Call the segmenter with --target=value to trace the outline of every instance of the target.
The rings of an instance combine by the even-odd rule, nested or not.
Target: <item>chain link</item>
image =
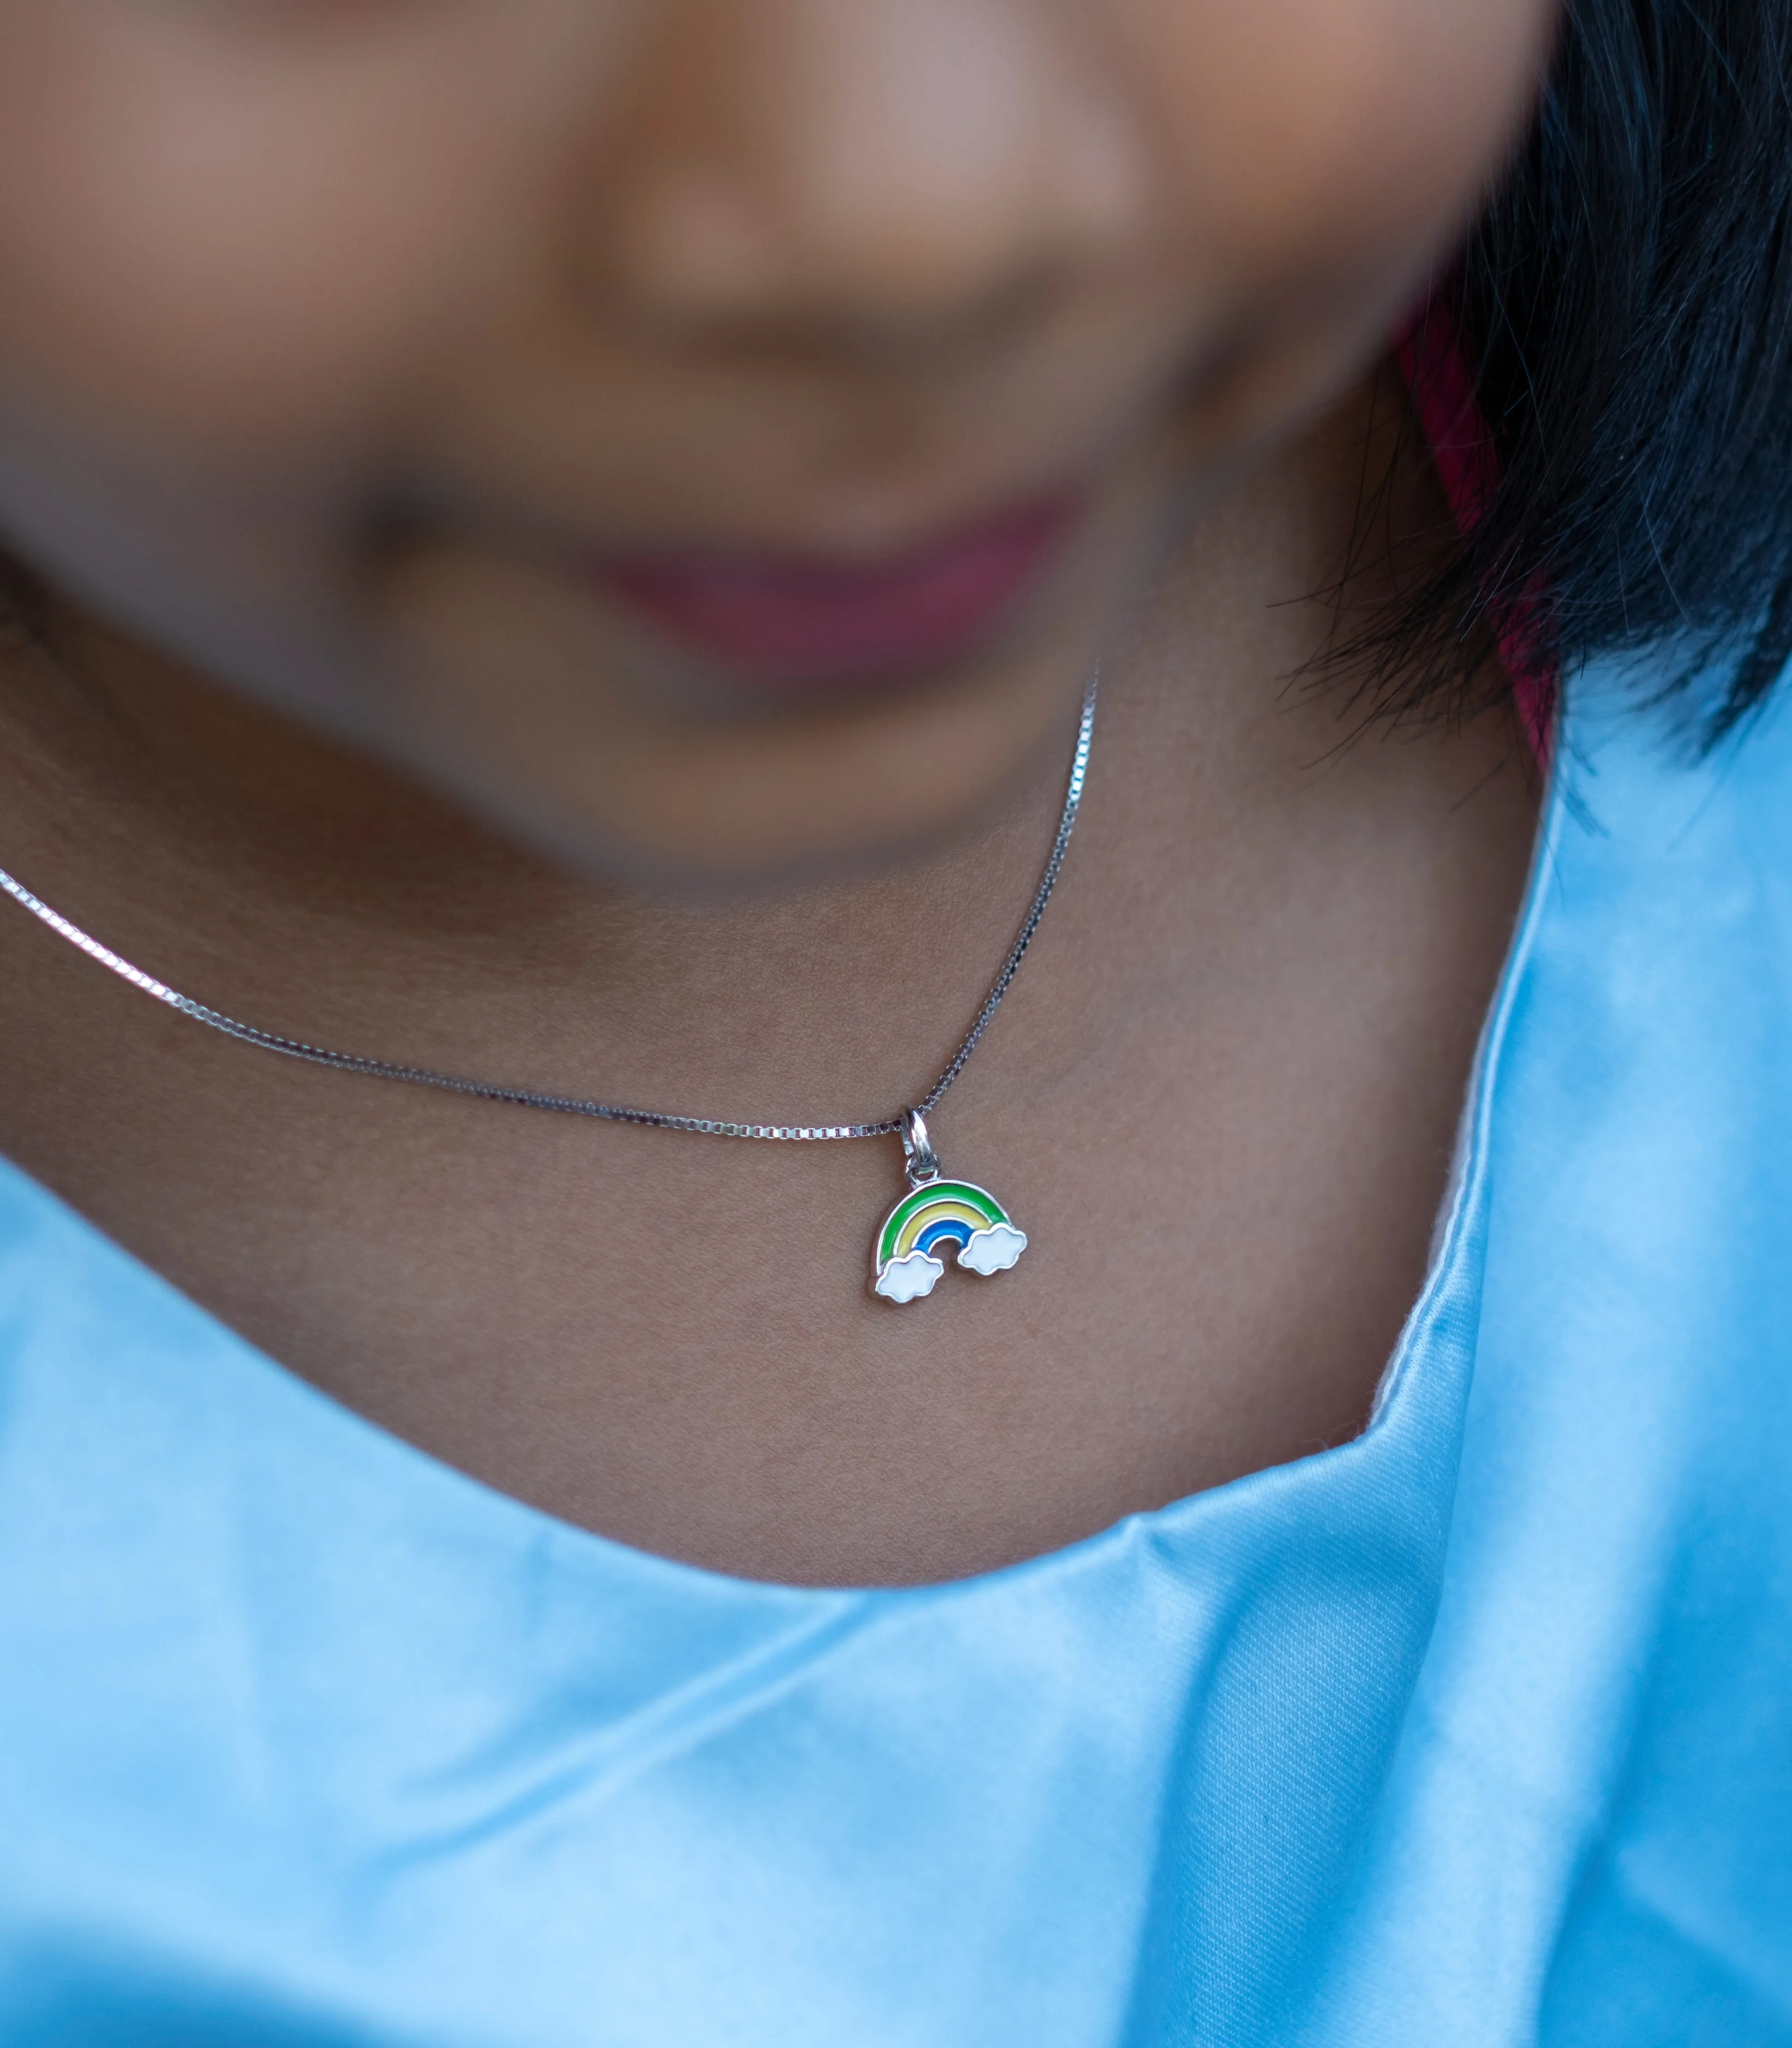
[[[780,1126],[694,1117],[512,1088],[332,1049],[270,1032],[219,1012],[164,984],[100,943],[36,896],[10,874],[0,869],[0,887],[52,931],[138,989],[181,1014],[243,1043],[339,1071],[423,1086],[483,1100],[634,1125],[707,1135],[781,1142],[820,1142],[899,1135],[904,1126],[902,1112],[874,1121],[826,1126]],[[960,1074],[995,1015],[1040,924],[1065,860],[1080,804],[1090,755],[1100,671],[1085,691],[1077,739],[1060,823],[1038,886],[1015,941],[969,1029],[938,1078],[915,1107],[924,1116],[933,1112]]]

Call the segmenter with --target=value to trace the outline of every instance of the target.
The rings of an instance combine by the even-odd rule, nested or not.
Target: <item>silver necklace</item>
[[[919,1103],[879,1120],[826,1126],[778,1126],[684,1115],[507,1087],[308,1044],[235,1019],[169,987],[95,940],[0,868],[0,887],[55,933],[134,987],[184,1015],[246,1044],[340,1071],[440,1089],[481,1100],[704,1136],[778,1142],[824,1142],[894,1136],[902,1140],[908,1191],[890,1211],[874,1241],[871,1286],[875,1294],[898,1305],[928,1295],[945,1270],[938,1252],[951,1247],[959,1266],[987,1277],[1014,1266],[1029,1241],[994,1196],[977,1185],[944,1176],[926,1123],[964,1067],[1000,1006],[1039,925],[1063,865],[1082,799],[1091,748],[1100,671],[1087,685],[1064,805],[1055,837],[1027,914],[990,991],[944,1070]]]

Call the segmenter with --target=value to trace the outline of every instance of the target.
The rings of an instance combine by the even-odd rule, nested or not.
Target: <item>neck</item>
[[[40,651],[14,658],[1,714],[8,723],[6,865],[103,941],[197,999],[267,1028],[387,1058],[684,1112],[781,1123],[883,1117],[926,1087],[975,1010],[1029,901],[1061,802],[1076,717],[998,816],[886,871],[811,879],[721,899],[634,891],[568,871],[467,818],[417,786],[192,674],[68,606],[50,604]],[[1348,735],[1333,699],[1278,688],[1336,626],[1332,608],[1301,596],[1335,584],[1360,495],[1365,415],[1355,401],[1181,539],[1133,634],[1108,667],[1080,867],[1099,864],[1124,892],[1224,889],[1239,865],[1272,859],[1287,803]],[[1090,1046],[1149,957],[1115,958],[1112,941],[1092,931],[1079,960],[1053,944],[1056,1012],[1082,1018]],[[1338,770],[1373,788],[1372,743]]]

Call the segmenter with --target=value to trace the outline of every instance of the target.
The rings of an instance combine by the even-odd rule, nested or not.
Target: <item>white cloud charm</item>
[[[878,1274],[874,1290],[879,1295],[901,1305],[929,1294],[945,1270],[942,1262],[918,1248],[904,1257],[890,1261]]]
[[[987,1277],[1014,1266],[1029,1242],[1025,1233],[1006,1221],[975,1232],[957,1253],[957,1263]]]

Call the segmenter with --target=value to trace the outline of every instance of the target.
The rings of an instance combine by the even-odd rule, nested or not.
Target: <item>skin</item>
[[[1009,1003],[933,1127],[948,1168],[994,1185],[1034,1238],[1018,1271],[898,1313],[863,1290],[870,1232],[900,1186],[893,1146],[757,1148],[533,1116],[288,1065],[163,1013],[20,917],[0,919],[0,1146],[280,1361],[425,1449],[573,1522],[721,1570],[819,1583],[913,1581],[987,1569],[1353,1433],[1418,1282],[1474,1042],[1522,886],[1535,797],[1506,716],[1390,736],[1290,676],[1430,559],[1448,526],[1429,470],[1400,451],[1384,339],[1471,210],[1529,107],[1551,27],[1544,0],[14,0],[0,12],[0,529],[45,584],[41,629],[0,657],[0,864],[175,987],[292,1035],[519,1083],[778,1122],[882,1115],[931,1080],[1006,948],[1049,838],[1084,677],[1104,664],[1096,769],[1062,890]],[[753,696],[626,614],[580,572],[603,549],[771,549],[868,560],[1067,483],[1088,507],[1065,561],[1007,630],[961,657],[883,686]],[[1391,546],[1336,596],[1370,500]]]

